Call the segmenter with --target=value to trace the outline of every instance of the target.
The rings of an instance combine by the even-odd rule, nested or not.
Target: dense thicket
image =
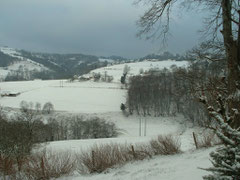
[[[92,117],[88,118],[80,116],[69,116],[57,115],[53,112],[54,110],[53,106],[50,102],[46,103],[42,109],[39,103],[34,104],[23,101],[21,104],[20,112],[10,117],[8,117],[1,109],[0,114],[0,155],[2,154],[12,156],[29,154],[34,145],[44,142],[52,141],[57,140],[80,139],[97,138],[106,138],[118,136],[118,132],[115,124],[107,122],[103,119],[96,117]]]
[[[159,55],[155,54],[150,54],[142,58],[140,58],[140,62],[141,61],[148,59],[162,60],[166,60],[170,59],[179,61],[184,60],[185,60],[185,57],[178,54],[175,55],[167,51],[165,51],[165,52]]]
[[[0,67],[6,67],[10,65],[12,63],[20,59],[14,58],[5,54],[0,51]]]
[[[130,114],[136,112],[136,113],[144,116],[148,115],[155,116],[170,116],[179,113],[183,114],[186,118],[198,124],[203,125],[210,120],[208,113],[205,106],[201,103],[199,101],[196,95],[202,90],[204,90],[200,88],[205,84],[207,78],[217,76],[221,73],[221,69],[219,63],[210,63],[206,61],[204,62],[196,62],[191,65],[188,69],[182,68],[178,68],[174,66],[169,70],[165,69],[161,70],[157,69],[152,69],[144,74],[131,77],[129,81],[129,87],[127,97],[127,104]],[[210,97],[210,94],[206,94],[206,95]]]

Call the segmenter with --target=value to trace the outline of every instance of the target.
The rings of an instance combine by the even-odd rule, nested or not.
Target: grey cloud
[[[6,45],[18,48],[22,48],[28,50],[48,52],[71,53],[83,53],[99,55],[119,55],[129,57],[139,57],[151,53],[158,52],[160,45],[159,40],[154,43],[137,39],[136,36],[137,28],[135,23],[139,16],[144,12],[144,8],[138,8],[132,5],[132,0],[1,0],[0,13],[0,45]],[[190,18],[178,19],[178,21],[173,27],[171,31],[173,36],[169,38],[168,49],[174,52],[181,52],[197,43],[196,32],[201,26],[201,22],[196,23],[197,16]]]

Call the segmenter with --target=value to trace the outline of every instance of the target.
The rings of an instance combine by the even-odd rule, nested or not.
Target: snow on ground
[[[126,90],[120,89],[117,84],[102,83],[86,82],[68,83],[68,81],[53,80],[51,81],[40,81],[6,82],[1,82],[0,87],[2,92],[7,91],[17,91],[21,93],[18,97],[5,97],[1,98],[0,104],[4,106],[18,108],[21,101],[25,100],[26,101],[39,102],[43,104],[47,102],[52,102],[56,110],[61,111],[85,113],[120,112],[120,104],[125,101]],[[63,87],[60,87],[61,82],[63,82]]]
[[[1,105],[18,108],[21,101],[25,100],[26,101],[39,102],[43,104],[47,102],[52,102],[56,110],[63,111],[85,113],[93,113],[116,112],[120,112],[120,104],[125,103],[126,99],[126,90],[121,88],[119,80],[112,83],[94,82],[90,81],[84,82],[75,82],[71,83],[65,80],[54,80],[50,81],[36,81],[14,82],[4,82],[0,83],[0,93],[6,91],[12,91],[22,93],[16,97],[7,97],[1,98]],[[115,80],[120,78],[122,74],[125,64],[127,64],[131,68],[130,73],[133,74],[139,74],[139,69],[143,68],[145,70],[150,68],[157,67],[161,69],[170,67],[174,64],[177,66],[187,66],[187,61],[178,61],[168,60],[166,61],[161,61],[155,62],[147,61],[141,62],[120,64],[98,69],[91,72],[102,72],[107,71],[109,75],[113,75]],[[6,53],[16,56],[14,51],[9,48],[6,50]],[[62,82],[63,87],[60,87]]]
[[[85,140],[57,141],[49,144],[47,148],[51,148],[61,150],[72,150],[76,151],[83,150],[87,150],[95,144],[118,143],[124,144],[126,143],[133,144],[141,142],[148,142],[152,139],[157,137],[160,133],[162,135],[166,135],[170,134],[176,136],[176,137],[181,135],[185,138],[191,138],[188,133],[184,134],[187,125],[182,123],[183,119],[184,120],[182,116],[172,117],[149,117],[143,118],[145,117],[131,116],[126,117],[120,112],[110,112],[112,113],[92,114],[84,114],[90,116],[97,116],[105,119],[109,122],[114,122],[118,128],[120,133],[119,137],[114,138],[96,139]],[[193,144],[189,143],[185,141],[186,142],[183,146],[183,150],[187,149],[188,150],[194,148]],[[142,121],[141,136],[139,134],[140,129],[139,127],[140,117]],[[144,136],[144,122],[146,119],[146,136]],[[189,140],[192,142],[192,139]],[[188,145],[186,148],[186,144]]]
[[[22,72],[38,71],[38,72],[46,70],[50,70],[48,68],[41,66],[40,66],[32,61],[17,61],[7,67],[0,67],[0,81],[2,81],[7,77],[8,73],[10,73],[20,70]]]
[[[15,71],[19,69],[20,68],[22,68],[24,70],[31,71],[35,70],[37,71],[48,70],[48,68],[46,68],[37,64],[32,61],[19,61],[17,62],[16,62],[12,64],[9,67],[8,65],[8,70],[12,71],[16,70]]]
[[[115,61],[116,60],[102,58],[99,58],[99,61],[102,62],[114,63]]]
[[[122,134],[116,138],[92,139],[79,140],[57,141],[49,143],[46,148],[51,151],[55,151],[72,153],[89,151],[94,145],[111,144],[130,144],[135,145],[143,143],[146,144],[152,139],[157,137],[157,135],[171,134],[173,135],[180,136],[182,154],[171,156],[156,156],[151,159],[141,161],[131,162],[124,165],[120,165],[114,168],[108,170],[104,173],[100,174],[85,175],[81,175],[75,172],[75,174],[68,177],[59,178],[62,180],[75,180],[79,179],[94,180],[98,180],[102,179],[109,180],[156,180],[160,179],[173,180],[177,179],[180,180],[198,180],[202,179],[202,176],[207,174],[207,172],[200,169],[198,167],[206,168],[211,166],[209,159],[209,153],[215,148],[199,150],[194,152],[195,149],[192,136],[192,131],[202,131],[199,129],[194,128],[187,124],[182,123],[183,117],[179,116],[175,117],[165,117],[147,118],[147,127],[146,136],[143,136],[143,127],[142,130],[142,137],[139,136],[139,117],[135,116],[124,117],[121,113],[103,113],[101,114],[94,114],[109,120],[107,121],[115,122],[117,126],[121,129]]]
[[[101,68],[91,71],[90,74],[94,72],[104,74],[105,71],[107,71],[107,74],[113,76],[114,78],[114,82],[119,82],[121,77],[123,73],[124,66],[126,65],[130,67],[130,71],[129,74],[131,75],[135,75],[139,74],[140,70],[143,69],[144,71],[148,70],[152,68],[157,68],[162,69],[166,68],[170,70],[171,66],[175,65],[178,67],[187,67],[189,63],[187,62],[189,61],[179,61],[171,60],[157,61],[153,61],[148,60],[141,62],[125,63]]]
[[[14,71],[19,70],[20,67],[22,71],[31,71],[35,70],[38,71],[49,70],[49,69],[42,65],[38,63],[33,61],[30,59],[25,58],[21,56],[21,53],[12,48],[4,47],[0,47],[0,51],[14,58],[16,58],[20,60],[12,64],[7,67],[4,68],[0,67],[0,80],[3,79],[5,79],[8,73]]]
[[[192,132],[200,131],[200,129],[193,128],[191,124],[186,123],[181,115],[174,117],[145,117],[131,116],[125,117],[120,110],[120,104],[126,101],[126,90],[121,88],[121,84],[115,79],[120,79],[125,64],[121,64],[94,70],[94,72],[102,72],[107,71],[109,75],[113,75],[115,80],[113,83],[94,82],[90,81],[82,82],[75,82],[71,83],[66,80],[35,81],[15,82],[0,82],[0,93],[4,91],[16,91],[22,93],[16,97],[4,97],[0,98],[0,105],[17,108],[22,100],[35,102],[39,102],[43,104],[49,101],[53,103],[56,111],[67,111],[62,113],[80,114],[87,116],[97,116],[105,119],[110,122],[114,122],[121,133],[118,138],[102,139],[74,140],[50,142],[46,147],[55,151],[75,151],[87,150],[96,144],[121,143],[126,143],[133,144],[145,142],[145,143],[160,134],[168,134],[179,135],[182,144],[181,148],[184,152],[183,154],[171,156],[154,157],[153,159],[129,163],[120,168],[112,169],[107,173],[84,176],[78,175],[62,178],[67,180],[74,179],[84,179],[95,180],[99,179],[114,180],[146,179],[151,180],[161,179],[176,180],[174,179],[185,180],[200,179],[206,172],[197,168],[199,167],[207,168],[210,164],[208,153],[213,149],[201,150],[192,153],[194,146],[192,136]],[[138,74],[140,68],[147,69],[154,67],[165,68],[177,63],[177,66],[187,66],[187,62],[164,61],[158,62],[151,62],[132,63],[128,63],[131,69],[130,73],[134,74]],[[142,137],[139,136],[139,125],[140,119],[147,122],[146,135],[147,136],[143,137],[144,132],[142,123]]]
[[[68,177],[59,178],[59,180],[76,180],[80,179],[89,180],[103,180],[101,179],[108,180],[201,180],[203,176],[210,173],[199,168],[204,168],[211,167],[211,164],[209,160],[209,153],[216,148],[211,148],[207,149],[198,150],[194,152],[190,151],[182,154],[170,156],[157,156],[152,159],[148,160],[138,161],[126,164],[122,167],[118,168],[109,169],[107,173],[88,175],[75,175]]]
[[[20,56],[20,53],[15,50],[14,48],[4,47],[0,47],[0,51],[4,52],[3,53],[13,57],[17,57]]]
[[[28,59],[21,56],[21,53],[12,48],[4,47],[0,47],[0,51],[4,52],[3,53],[15,58],[26,61],[36,67],[45,69],[45,70],[49,69],[40,64],[31,60],[32,59]]]

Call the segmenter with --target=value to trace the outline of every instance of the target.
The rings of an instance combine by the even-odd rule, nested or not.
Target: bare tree
[[[48,103],[45,103],[42,109],[43,113],[48,114],[52,113],[54,110],[54,105],[50,102],[46,102]]]
[[[227,67],[227,77],[219,80],[217,78],[213,81],[209,78],[206,88],[211,87],[206,91],[202,90],[200,97],[200,101],[206,106],[209,114],[215,121],[216,126],[210,125],[209,128],[213,129],[225,145],[210,154],[212,161],[213,167],[206,170],[213,172],[212,175],[206,176],[203,179],[239,179],[240,175],[238,165],[240,160],[238,159],[240,152],[239,143],[240,135],[239,131],[240,123],[240,115],[239,111],[240,107],[240,0],[196,0],[192,1],[186,0],[138,0],[138,2],[148,2],[150,5],[150,9],[143,15],[139,21],[139,25],[141,28],[140,35],[147,34],[153,29],[157,22],[161,21],[165,15],[167,20],[161,31],[164,35],[168,32],[169,24],[169,18],[172,7],[180,2],[185,2],[186,4],[199,3],[200,7],[205,6],[213,13],[211,18],[208,19],[207,24],[208,29],[212,29],[213,39],[214,40],[220,29],[221,34],[222,34]],[[211,99],[214,99],[214,103],[210,103]],[[205,92],[211,95],[206,97]]]
[[[147,35],[147,38],[159,37],[160,36],[165,38],[169,31],[169,27],[171,11],[175,7],[180,4],[188,5],[193,7],[197,9],[199,7],[206,7],[212,14],[208,18],[206,22],[206,30],[212,33],[214,40],[220,30],[223,38],[224,50],[225,55],[227,62],[227,81],[228,101],[228,105],[229,113],[233,115],[235,113],[235,109],[240,109],[239,93],[240,89],[240,4],[239,0],[196,0],[192,1],[186,0],[137,0],[136,3],[144,3],[150,5],[149,9],[147,10],[139,20],[138,23],[140,30],[138,34],[140,36]],[[233,120],[232,125],[234,127],[240,127],[240,114]]]

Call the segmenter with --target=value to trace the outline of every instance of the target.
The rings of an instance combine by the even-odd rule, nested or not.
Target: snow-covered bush
[[[82,153],[76,155],[77,157],[77,162],[78,160],[77,167],[78,171],[83,174],[87,173],[101,173],[106,170],[120,164],[126,163],[128,161],[133,160],[133,156],[129,153],[129,146],[125,145],[115,144],[106,144],[104,145],[96,145],[91,148],[92,149],[87,152],[80,152]]]
[[[25,178],[30,179],[48,179],[57,178],[66,175],[70,175],[75,169],[75,161],[71,154],[72,153],[60,153],[48,151],[43,151],[32,155],[29,157],[27,162],[23,170],[23,174]]]
[[[82,174],[101,173],[105,171],[110,168],[114,168],[116,166],[122,165],[128,162],[133,161],[143,160],[147,158],[151,158],[154,155],[172,155],[180,152],[180,144],[177,139],[175,139],[171,136],[159,136],[157,140],[153,140],[150,142],[133,145],[129,144],[123,144],[125,145],[117,144],[110,144],[94,145],[92,148],[85,152],[78,153],[76,154],[77,162],[77,170]],[[151,146],[153,142],[155,145]]]
[[[154,155],[169,155],[176,154],[181,152],[180,148],[181,146],[181,144],[178,137],[174,137],[170,135],[165,135],[167,136],[158,136],[157,139],[153,139],[150,141],[150,145]]]
[[[222,144],[221,140],[217,137],[216,133],[215,133],[212,131],[206,131],[204,132],[200,135],[196,135],[196,141],[198,148],[206,148],[221,144]]]
[[[219,117],[220,126],[220,130],[217,130],[217,134],[219,138],[220,138],[224,145],[219,147],[214,152],[210,153],[211,161],[213,165],[214,166],[205,170],[212,172],[212,174],[204,177],[204,179],[209,180],[221,180],[240,179],[240,133],[237,129],[233,129]]]
[[[216,95],[216,102],[215,106],[211,106],[208,100],[205,96],[202,96],[200,100],[208,107],[208,111],[210,115],[215,121],[215,125],[211,125],[213,126],[209,127],[215,131],[219,139],[222,141],[223,145],[218,148],[210,154],[211,160],[213,167],[204,170],[212,172],[212,174],[204,177],[204,179],[209,180],[225,180],[240,179],[240,133],[239,128],[237,129],[234,128],[235,124],[240,122],[235,122],[240,120],[236,118],[239,114],[238,109],[232,109],[233,114],[230,114],[229,103],[230,99],[228,97],[228,92],[226,91],[221,92],[217,90]]]

